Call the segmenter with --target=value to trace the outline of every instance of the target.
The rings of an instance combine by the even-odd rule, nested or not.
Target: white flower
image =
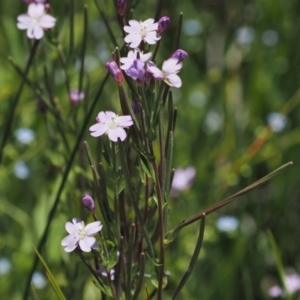
[[[50,28],[54,27],[56,20],[55,18],[47,14],[46,14],[44,5],[40,3],[36,4],[32,3],[28,6],[28,10],[27,14],[23,14],[18,16],[17,21],[18,19],[17,27],[22,30],[27,30],[27,34],[28,38],[35,39],[40,39],[42,38],[44,34],[44,30]]]
[[[135,20],[130,20],[129,22],[130,26],[124,26],[124,31],[129,34],[124,38],[125,42],[130,44],[129,47],[134,48],[138,47],[142,40],[147,43],[150,44],[155,44],[162,37],[157,32],[158,27],[158,23],[154,23],[154,19],[150,18],[143,22],[141,21],[139,22]]]
[[[128,53],[127,57],[122,57],[120,60],[120,61],[123,65],[121,67],[122,70],[126,70],[130,68],[135,60],[138,59],[138,52],[139,54],[139,59],[144,63],[145,63],[151,58],[152,54],[151,52],[145,54],[137,48],[138,49],[130,50]]]
[[[181,79],[180,78],[177,74],[180,70],[182,67],[182,63],[176,58],[169,58],[168,60],[164,61],[162,68],[162,70],[158,69],[154,63],[152,61],[148,62],[147,67],[148,65],[148,71],[152,73],[154,78],[158,79],[163,80],[169,85],[172,87],[176,87],[177,88],[181,87],[182,83]]]
[[[77,218],[73,218],[72,221],[74,223],[68,222],[66,223],[65,227],[69,235],[64,238],[61,242],[61,245],[65,247],[65,252],[70,252],[74,250],[79,246],[81,250],[85,252],[89,252],[93,249],[98,248],[98,244],[95,237],[92,236],[100,231],[103,227],[100,221],[93,222],[85,226],[84,222]]]
[[[116,113],[109,111],[105,111],[107,112],[101,112],[99,113],[97,119],[96,117],[97,123],[89,128],[90,131],[92,131],[91,135],[95,137],[102,136],[100,135],[107,134],[110,140],[114,142],[117,142],[119,137],[122,141],[124,141],[127,135],[126,136],[126,131],[123,129],[133,125],[133,122],[131,116],[127,115],[128,116],[119,116],[115,114]]]

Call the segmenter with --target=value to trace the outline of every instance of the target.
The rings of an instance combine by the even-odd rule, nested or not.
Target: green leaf
[[[104,285],[103,286],[98,282],[93,280],[93,282],[97,288],[101,290],[106,296],[111,297],[112,297],[112,292],[108,286]]]

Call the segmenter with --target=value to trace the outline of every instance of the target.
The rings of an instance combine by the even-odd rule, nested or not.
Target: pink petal
[[[176,58],[170,58],[164,62],[163,65],[162,70],[167,74],[177,73],[182,67],[182,62],[178,63],[178,59]]]
[[[71,222],[67,222],[65,225],[65,227],[66,231],[70,234],[77,234],[78,232],[78,227],[72,223]]]
[[[117,124],[122,127],[128,127],[134,124],[133,123],[131,116],[119,116],[117,120]]]
[[[18,17],[17,19],[19,23],[17,25],[18,28],[21,29],[26,29],[32,25],[32,18],[31,18],[27,15],[24,14],[19,16]]]
[[[61,241],[61,245],[63,246],[67,246],[71,244],[73,244],[79,241],[79,238],[73,235],[69,235],[67,236]]]
[[[35,27],[34,25],[33,32],[34,38],[37,39],[37,40],[42,38],[44,34],[44,30],[40,26],[36,25]]]
[[[163,79],[164,77],[164,75],[162,71],[158,69],[154,63],[152,62],[148,62],[147,66],[147,70],[152,73],[155,78],[159,79]]]
[[[147,28],[152,25],[154,24],[158,24],[156,23],[154,23],[154,19],[152,18],[150,18],[146,20],[142,23],[147,26]]]
[[[107,133],[108,133],[108,136],[111,141],[116,142],[118,141],[118,137],[119,139],[120,137],[121,141],[124,141],[126,137],[126,133],[124,129],[120,127],[116,127],[118,128],[110,129],[109,129]]]
[[[29,28],[28,26],[27,33],[28,38],[32,39],[35,38],[34,33],[34,25],[31,25]]]
[[[101,231],[101,230],[103,226],[100,221],[95,221],[97,222],[93,222],[87,225],[86,224],[85,231],[87,235],[92,235],[100,231]]]
[[[93,246],[97,243],[96,239],[93,237],[85,237],[85,238],[79,241],[79,245],[82,251],[86,252],[90,252],[92,247],[94,248]]]
[[[148,44],[155,44],[159,39],[160,41],[161,36],[155,32],[154,31],[152,32],[148,32],[146,36],[145,35],[144,39]]]
[[[146,62],[151,58],[152,54],[151,52],[148,53],[140,55],[140,60],[145,63]]]
[[[133,48],[135,48],[141,43],[142,39],[140,35],[135,33],[134,33],[127,35],[124,40],[126,43],[130,43],[130,47]]]
[[[169,74],[165,80],[166,83],[168,84],[172,87],[176,87],[177,88],[181,87],[182,83],[182,82],[179,76],[175,74],[170,74],[170,76]]]
[[[55,18],[49,15],[45,15],[41,17],[39,21],[39,25],[44,28],[50,28],[54,27],[56,20]]]
[[[43,4],[37,4],[31,3],[28,7],[28,15],[33,18],[38,18],[40,17],[44,14],[45,8]]]
[[[65,245],[67,246],[63,249],[67,252],[71,252],[76,249],[78,245],[78,241],[74,241],[68,245]]]
[[[107,132],[108,128],[108,126],[104,123],[98,123],[94,125],[89,128],[90,131],[95,131],[91,133],[92,136],[97,137],[102,135]]]

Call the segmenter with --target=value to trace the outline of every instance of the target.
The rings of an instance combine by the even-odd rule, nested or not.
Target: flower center
[[[116,117],[112,117],[110,121],[107,122],[107,126],[111,129],[117,128],[118,126],[117,122],[116,121]]]
[[[141,22],[140,23],[140,29],[139,34],[143,37],[145,37],[147,34],[147,26],[145,25]]]
[[[86,236],[85,227],[84,223],[80,224],[82,225],[80,229],[79,230],[79,237],[81,240],[85,238]]]

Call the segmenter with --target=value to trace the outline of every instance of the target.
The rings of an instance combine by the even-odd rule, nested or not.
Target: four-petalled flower
[[[160,35],[157,31],[158,27],[158,23],[154,23],[154,19],[150,18],[143,22],[141,21],[139,22],[135,20],[130,20],[129,22],[130,26],[124,26],[124,31],[129,34],[124,39],[126,43],[129,43],[131,48],[135,48],[139,46],[142,40],[143,41],[149,44],[156,44],[157,41],[160,40],[161,36]]]
[[[73,218],[71,222],[66,223],[65,227],[69,235],[64,238],[61,242],[61,245],[65,247],[64,249],[66,252],[70,252],[74,250],[79,246],[83,252],[90,252],[92,248],[93,250],[99,247],[95,237],[93,235],[100,231],[103,227],[100,221],[93,222],[85,226],[84,222],[77,218]]]
[[[97,117],[96,119],[97,123],[89,128],[90,131],[92,136],[96,137],[100,136],[104,134],[107,134],[110,140],[114,142],[118,142],[118,138],[122,141],[124,141],[127,135],[125,130],[123,129],[133,125],[132,117],[128,115],[124,116],[119,116],[114,113],[115,112],[109,111],[105,111],[107,112],[100,112]]]
[[[54,27],[56,20],[55,18],[47,14],[46,13],[44,4],[38,3],[39,4],[34,3],[30,3],[28,7],[28,11],[27,14],[23,14],[18,16],[17,21],[18,19],[17,27],[22,30],[27,30],[27,34],[28,38],[33,39],[37,39],[37,40],[42,38],[44,34],[44,30],[50,28]]]
[[[169,58],[168,60],[164,61],[162,68],[162,70],[158,69],[154,63],[150,61],[147,65],[148,67],[148,71],[152,73],[154,78],[161,80],[163,80],[169,85],[172,87],[176,87],[177,88],[181,87],[182,83],[181,79],[180,78],[177,74],[180,70],[182,67],[182,63],[176,58]]]

